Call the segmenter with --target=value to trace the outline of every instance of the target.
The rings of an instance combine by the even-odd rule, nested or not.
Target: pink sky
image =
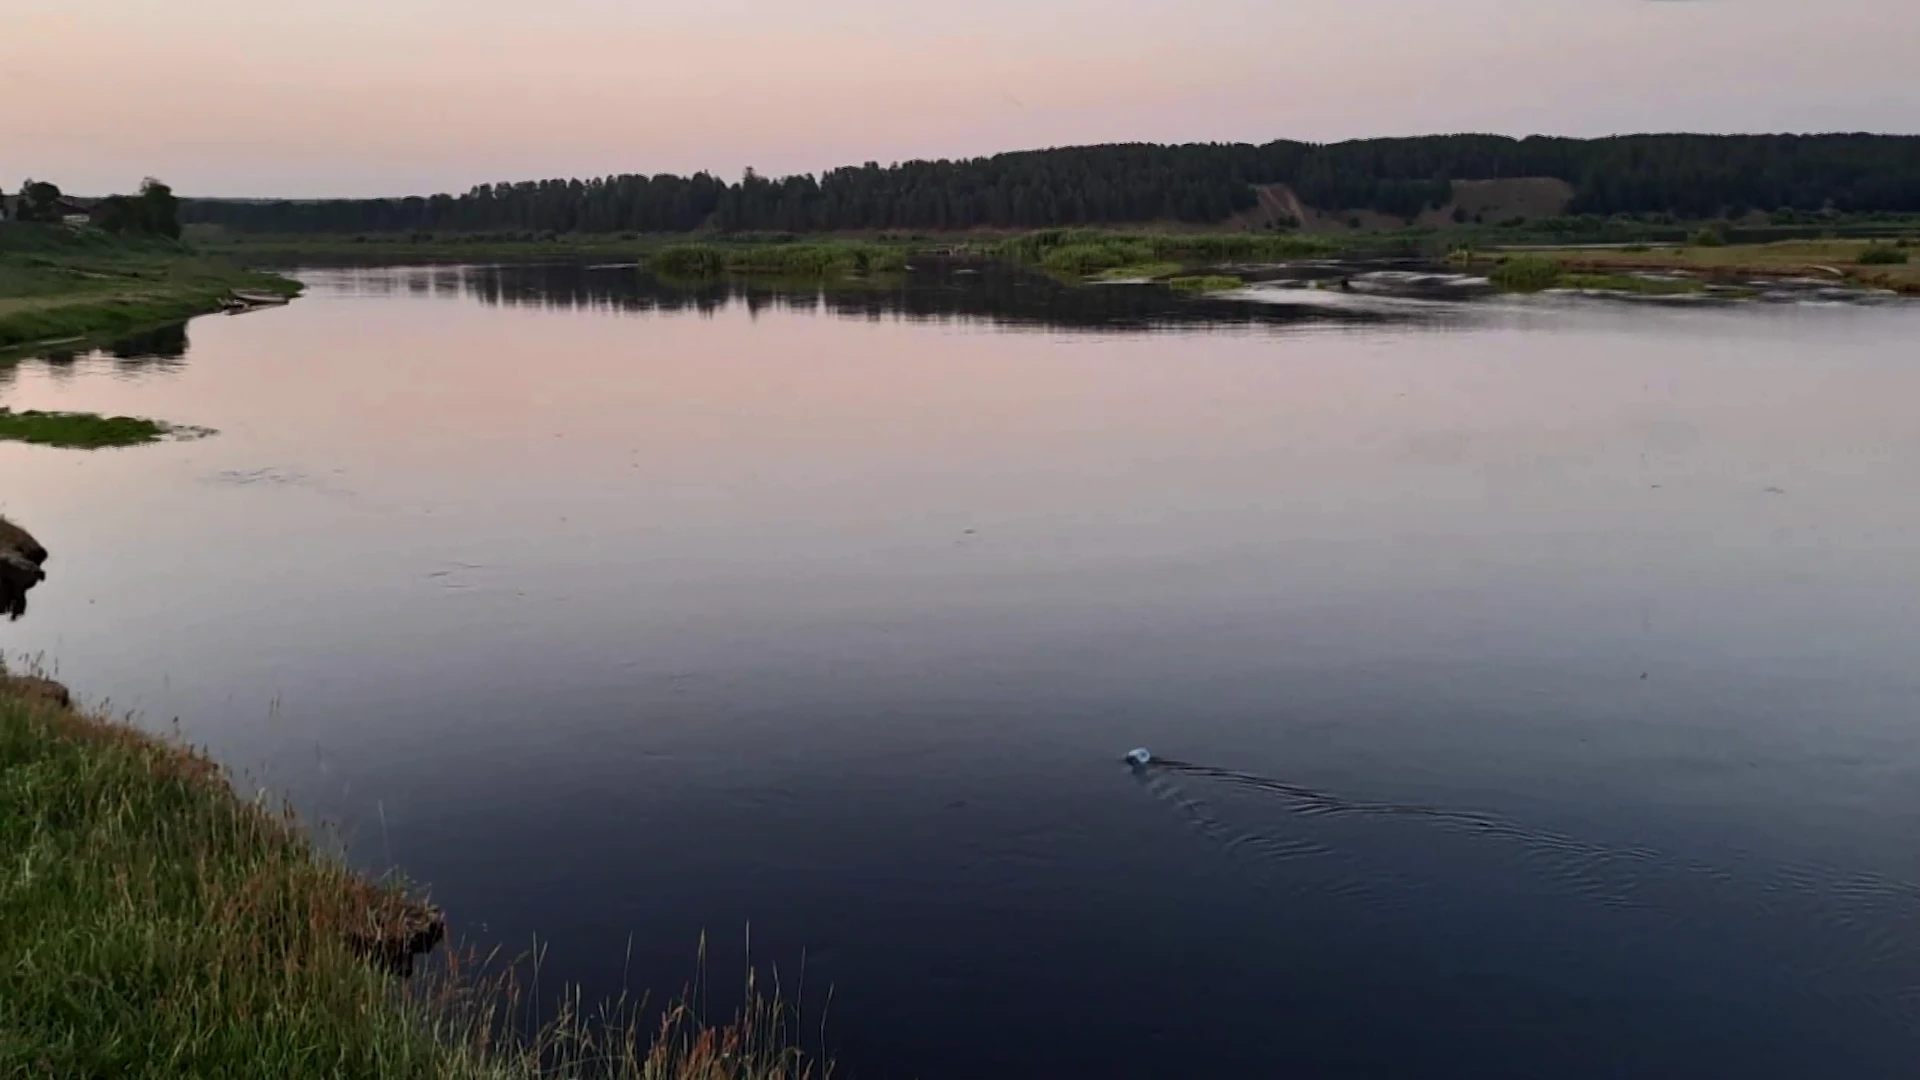
[[[1916,131],[1920,116],[1913,0],[1031,0],[912,4],[882,0],[543,0],[537,3],[472,0],[65,0],[6,14],[0,54],[0,187],[32,174],[86,195],[129,189],[153,173],[187,194],[316,196],[430,193],[492,180],[628,172],[813,172],[837,165],[1089,142],[1308,139],[1461,131],[1590,135],[1643,131]]]

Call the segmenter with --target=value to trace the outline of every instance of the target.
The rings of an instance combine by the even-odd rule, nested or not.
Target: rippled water
[[[55,551],[28,619],[5,629],[8,650],[41,654],[80,690],[181,730],[342,828],[357,859],[427,880],[470,941],[549,945],[542,980],[673,990],[706,930],[713,975],[739,970],[745,940],[818,1010],[833,987],[825,1034],[848,1076],[1906,1077],[1920,1058],[1918,649],[1920,638],[1920,448],[1917,308],[1786,305],[1677,309],[1613,303],[1182,299],[1151,288],[1064,290],[1016,276],[931,270],[905,286],[848,291],[662,287],[625,268],[317,270],[297,304],[0,372],[4,404],[123,411],[220,429],[218,437],[93,455],[0,444],[0,504]],[[1131,771],[1119,755],[1142,744],[1169,760]]]

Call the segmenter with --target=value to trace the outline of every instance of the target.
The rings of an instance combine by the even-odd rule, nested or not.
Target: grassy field
[[[1713,246],[1635,246],[1616,248],[1531,248],[1504,256],[1492,252],[1480,253],[1475,258],[1552,261],[1567,273],[1620,274],[1631,271],[1690,271],[1716,278],[1768,277],[1784,276],[1818,278],[1920,295],[1920,247],[1907,248],[1883,241],[1823,239],[1786,241],[1766,244],[1732,244]],[[1870,251],[1914,252],[1910,261],[1876,263]]]
[[[748,982],[744,1009],[724,1025],[708,1026],[687,1006],[673,1006],[644,1030],[631,1010],[613,1009],[598,1023],[577,1008],[529,1032],[509,1021],[518,1000],[510,985],[461,978],[456,965],[410,984],[393,978],[371,957],[415,928],[426,910],[389,888],[369,883],[317,849],[287,812],[240,797],[210,759],[166,739],[69,708],[58,684],[0,673],[0,979],[0,1077],[193,1077],[517,1079],[550,1076],[686,1080],[798,1080],[819,1070],[788,1041],[787,1011]]]
[[[93,340],[140,331],[213,311],[236,289],[292,295],[299,286],[281,277],[242,270],[223,260],[203,256],[168,240],[122,240],[94,230],[75,230],[62,226],[0,223],[0,357],[50,343]]]

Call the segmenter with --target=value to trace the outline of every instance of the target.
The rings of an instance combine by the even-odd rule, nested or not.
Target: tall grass
[[[397,911],[417,910],[392,889],[370,884],[316,849],[284,808],[242,799],[207,757],[121,724],[76,713],[38,691],[40,684],[0,674],[0,1051],[0,1076],[154,1078],[233,1076],[295,1080],[376,1077],[512,1080],[548,1076],[662,1080],[800,1080],[818,1068],[793,1046],[789,1011],[749,981],[746,1007],[726,1022],[709,1026],[689,1004],[672,1005],[651,1029],[639,1024],[640,1010],[568,1008],[545,1025],[522,1025],[512,983],[471,977],[456,962],[418,987],[394,981],[365,955]]]
[[[656,273],[676,277],[709,277],[727,274],[745,274],[794,277],[826,277],[899,271],[907,265],[907,250],[904,246],[865,242],[833,240],[797,243],[708,244],[677,244],[662,248],[651,256],[647,265]]]
[[[1500,288],[1522,292],[1533,292],[1551,288],[1559,283],[1564,273],[1564,265],[1557,260],[1536,255],[1521,255],[1504,259],[1494,267],[1489,275],[1491,281]]]
[[[1172,261],[1187,264],[1236,260],[1294,258],[1330,254],[1338,247],[1327,241],[1294,235],[1117,233],[1095,230],[1059,229],[1033,232],[1002,242],[994,252],[1005,258],[1039,266],[1056,273],[1083,277],[1115,269]]]
[[[1170,288],[1183,292],[1204,293],[1228,291],[1241,288],[1246,283],[1238,277],[1224,275],[1197,275],[1171,278],[1167,283]]]

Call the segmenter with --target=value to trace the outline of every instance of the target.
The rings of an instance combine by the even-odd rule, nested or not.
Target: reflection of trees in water
[[[114,342],[102,351],[123,364],[159,364],[183,359],[188,351],[189,343],[186,324],[182,322],[126,337]]]
[[[17,364],[0,364],[0,388],[12,384],[23,366],[37,363],[56,381],[69,379],[84,361],[99,359],[111,361],[117,371],[124,373],[171,372],[182,368],[190,346],[186,324],[182,322],[122,337],[100,348],[91,350],[60,349],[24,360]]]
[[[1158,286],[1066,286],[1049,278],[1007,266],[942,260],[894,278],[822,283],[732,279],[704,281],[665,281],[630,267],[592,267],[565,264],[470,267],[459,270],[461,291],[488,304],[545,308],[712,313],[738,305],[755,314],[765,310],[823,311],[849,317],[979,321],[1000,325],[1131,331],[1180,326],[1279,324],[1379,321],[1379,313],[1299,308],[1192,297]],[[441,267],[429,286],[407,283],[409,291],[442,290],[447,269]]]

